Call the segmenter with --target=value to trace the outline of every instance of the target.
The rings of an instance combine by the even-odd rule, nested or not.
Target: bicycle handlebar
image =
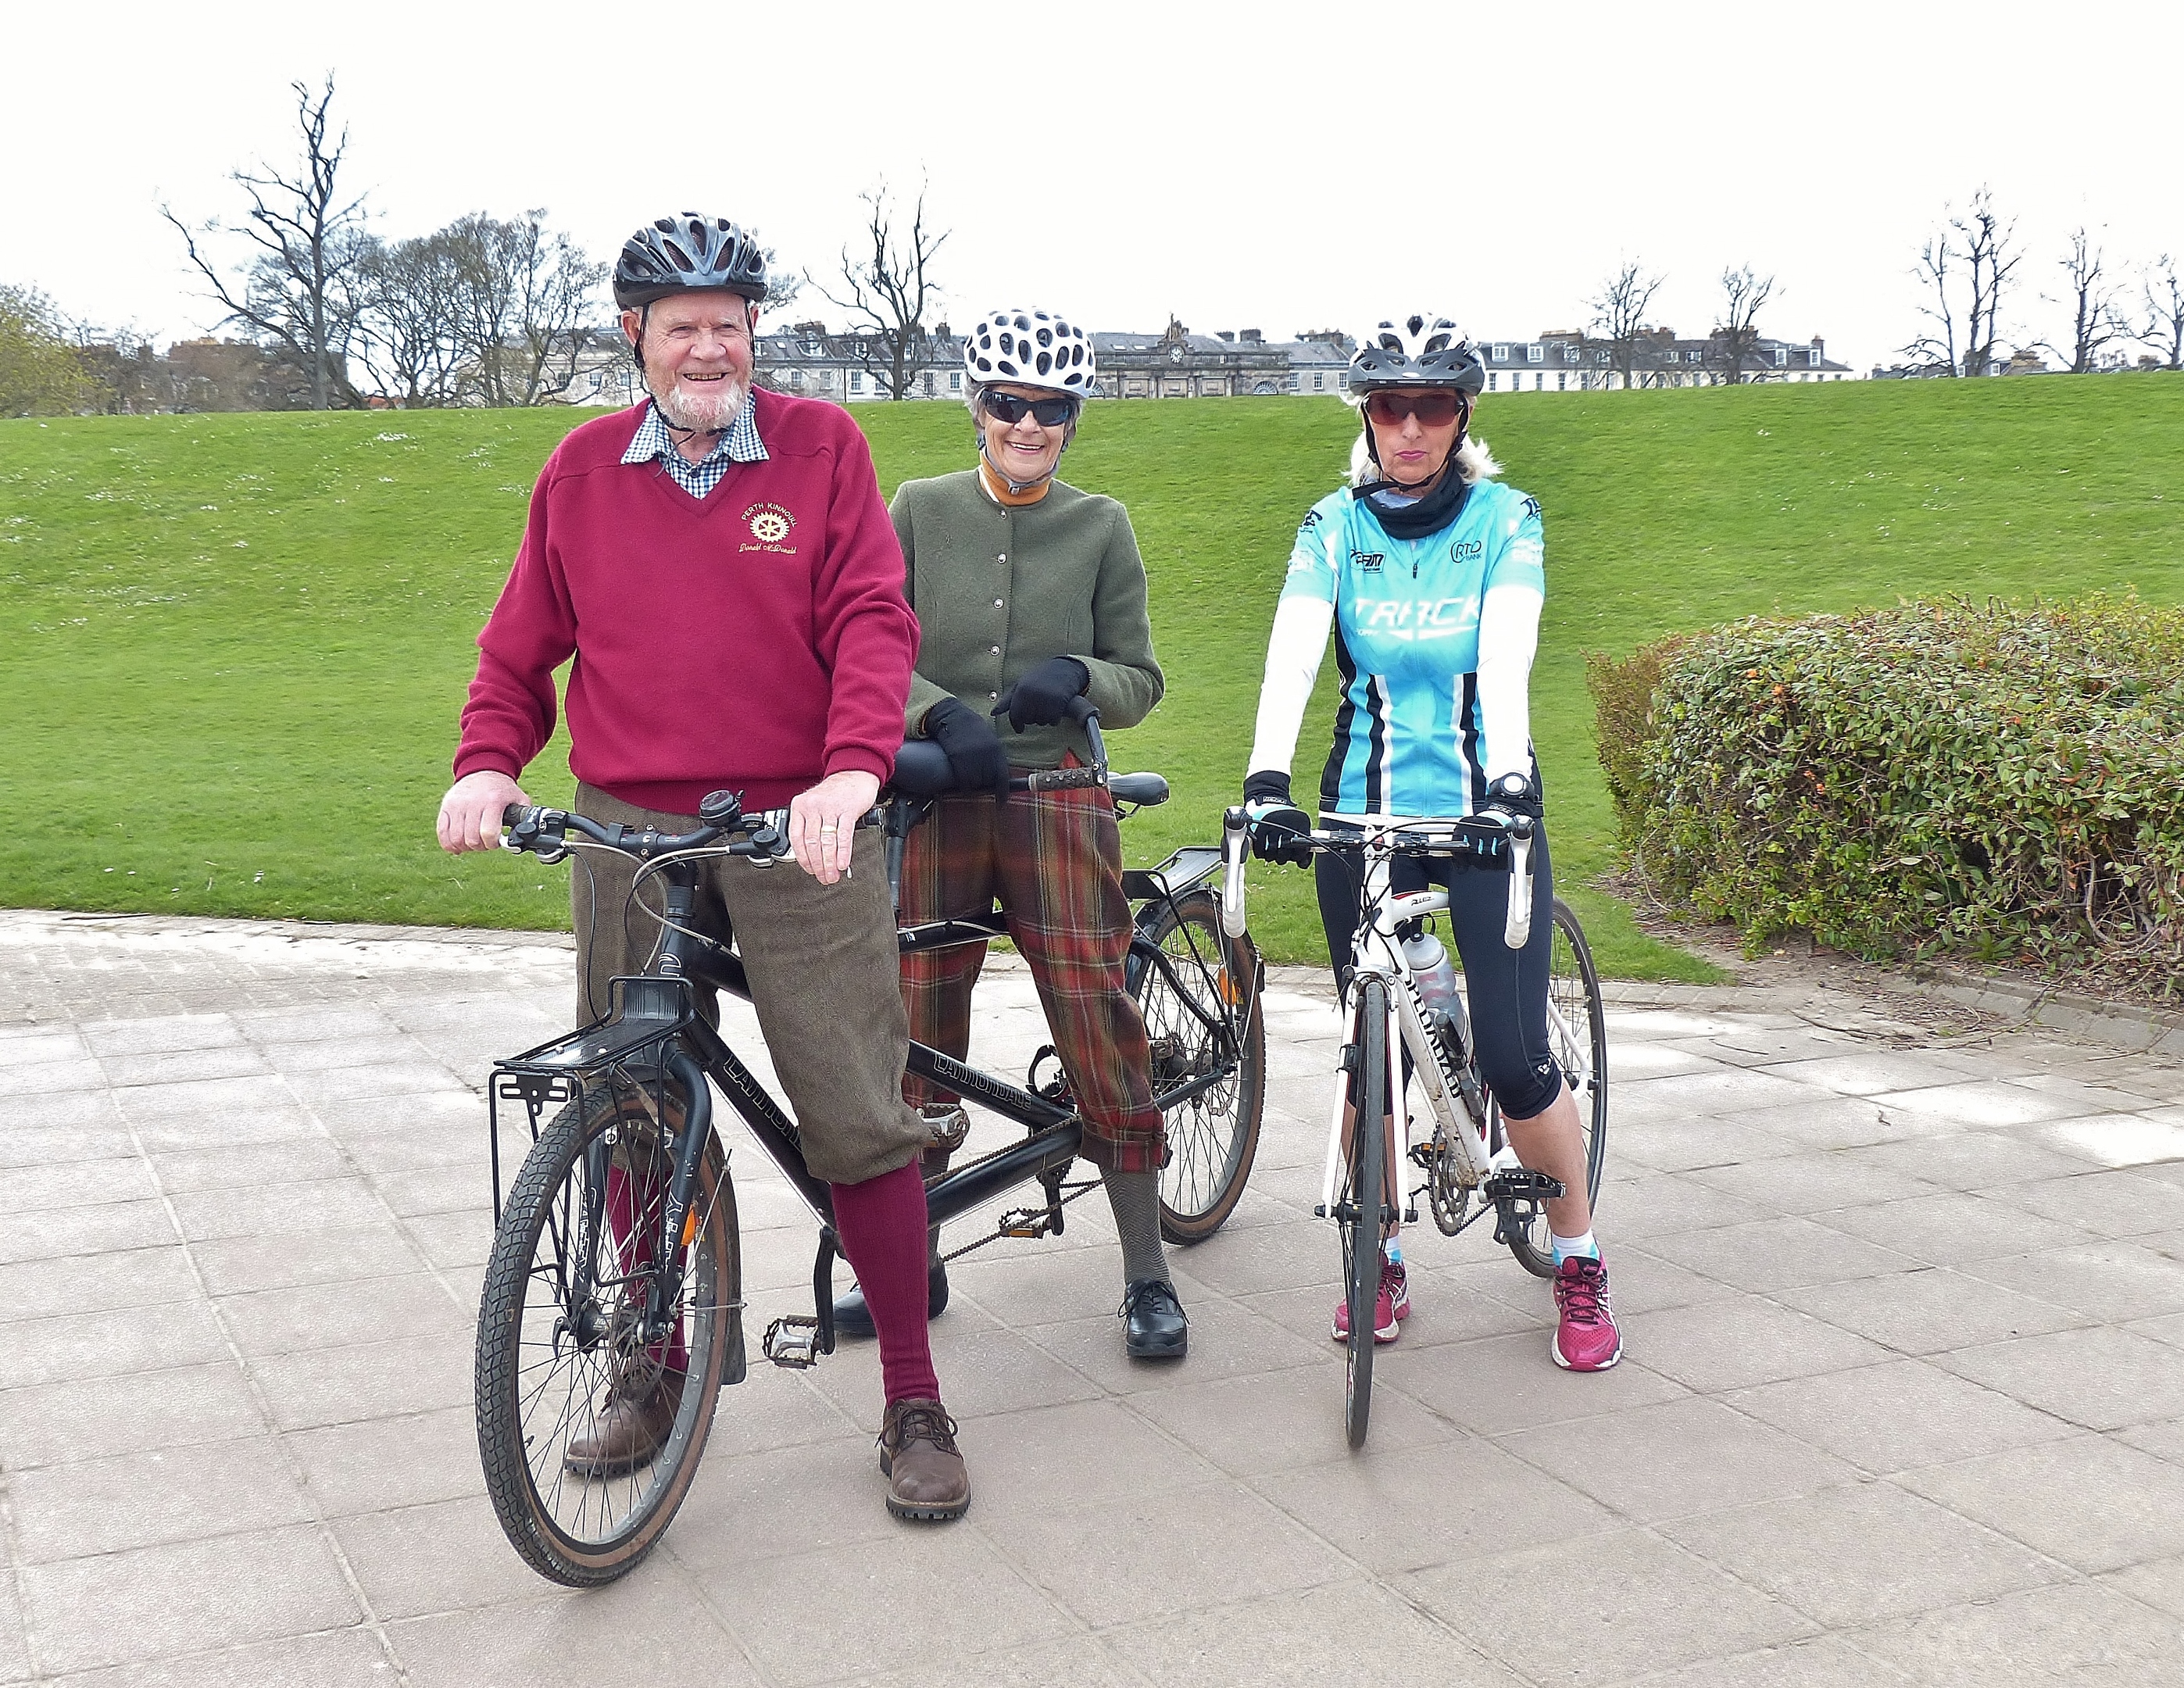
[[[1009,779],[1010,792],[1035,792],[1105,786],[1117,800],[1146,807],[1166,802],[1170,794],[1166,777],[1156,773],[1111,774],[1096,708],[1082,696],[1071,700],[1067,713],[1085,728],[1092,760],[1079,767],[1036,771]],[[957,794],[952,766],[938,743],[929,739],[910,739],[899,750],[889,788],[899,794],[920,799]]]
[[[790,855],[793,848],[787,832],[788,810],[776,809],[745,815],[737,793],[719,792],[710,794],[700,805],[700,826],[688,833],[668,835],[652,827],[599,822],[577,813],[535,805],[510,805],[504,811],[503,822],[509,830],[502,847],[514,852],[534,852],[543,863],[555,863],[570,853],[569,833],[646,862],[682,851],[714,847],[764,867]],[[858,827],[881,825],[881,812],[876,809],[858,818]]]
[[[1520,814],[1490,820],[1483,816],[1406,824],[1371,833],[1320,830],[1301,834],[1284,829],[1279,835],[1283,846],[1308,855],[1368,847],[1401,855],[1468,856],[1475,866],[1502,866],[1505,851],[1511,876],[1503,935],[1506,947],[1521,950],[1529,941],[1532,923],[1533,884],[1531,858],[1535,824],[1530,816]],[[1234,806],[1224,813],[1223,924],[1231,936],[1240,935],[1246,925],[1245,862],[1256,822],[1246,809]]]

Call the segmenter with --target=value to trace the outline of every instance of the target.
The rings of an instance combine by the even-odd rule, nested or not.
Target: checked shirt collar
[[[701,461],[692,465],[678,449],[655,402],[648,402],[642,421],[621,461],[625,465],[641,465],[657,459],[668,473],[690,496],[701,500],[722,481],[733,464],[765,461],[769,457],[755,424],[754,395],[749,396],[732,424],[718,438],[713,449]]]

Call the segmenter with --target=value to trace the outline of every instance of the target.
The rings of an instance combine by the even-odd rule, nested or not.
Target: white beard
[[[670,376],[665,383],[666,391],[648,378],[647,385],[666,421],[674,427],[704,432],[716,432],[727,429],[740,412],[749,395],[749,384],[730,376],[701,392],[692,392]]]

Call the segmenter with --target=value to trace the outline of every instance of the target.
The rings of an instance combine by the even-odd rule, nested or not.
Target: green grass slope
[[[566,917],[562,873],[503,857],[443,858],[430,838],[477,629],[504,576],[536,467],[578,415],[561,411],[88,419],[0,423],[0,665],[8,709],[0,904],[73,908],[550,927]],[[1513,483],[1540,497],[1546,515],[1550,599],[1534,686],[1535,728],[1554,807],[1558,862],[1612,972],[1692,976],[1699,964],[1638,935],[1618,906],[1581,883],[1609,865],[1611,822],[1592,753],[1582,655],[1755,611],[1838,610],[1920,593],[2061,593],[2128,582],[2161,601],[2184,600],[2184,491],[2176,466],[2184,382],[2123,376],[2000,382],[1889,384],[1490,398],[1479,420]],[[1211,834],[1243,771],[1267,628],[1295,521],[1344,465],[1351,414],[1329,399],[1122,404],[1095,409],[1064,473],[1129,505],[1148,563],[1168,698],[1148,723],[1117,740],[1117,761],[1166,771],[1178,795],[1125,831],[1135,861]],[[860,408],[885,486],[968,462],[970,426],[957,408]],[[1253,923],[1275,955],[1304,958],[1319,947],[1305,875],[1256,872]],[[570,789],[561,746],[535,763],[528,788],[547,801]],[[1332,705],[1323,696],[1309,719],[1297,766],[1316,770]]]

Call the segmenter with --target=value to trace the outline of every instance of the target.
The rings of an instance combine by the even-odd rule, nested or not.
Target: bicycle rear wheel
[[[1604,1161],[1607,1106],[1607,1050],[1603,1003],[1597,973],[1574,912],[1557,897],[1553,903],[1553,933],[1548,990],[1548,1027],[1551,1046],[1574,1095],[1585,1145],[1588,1201],[1596,1204]],[[1503,1215],[1503,1235],[1517,1260],[1536,1276],[1552,1277],[1552,1234],[1543,1206],[1525,1215]],[[1502,1140],[1498,1108],[1492,1118],[1492,1145],[1497,1150]]]
[[[1371,978],[1359,987],[1355,1046],[1360,1061],[1350,1088],[1355,1111],[1337,1211],[1348,1318],[1344,1423],[1350,1447],[1363,1446],[1369,1423],[1377,1306],[1381,1273],[1382,1211],[1384,1201],[1384,1146],[1389,1095],[1388,1001],[1384,983]]]
[[[1218,898],[1201,889],[1174,900],[1148,904],[1139,932],[1160,953],[1158,960],[1139,953],[1131,959],[1131,991],[1146,1025],[1154,1095],[1178,1097],[1162,1110],[1169,1157],[1160,1175],[1162,1233],[1169,1242],[1190,1245],[1213,1234],[1240,1200],[1256,1151],[1264,1100],[1265,1034],[1256,995],[1257,958],[1248,935],[1229,940],[1220,928]]]
[[[688,1492],[706,1441],[721,1383],[741,1379],[740,1267],[733,1192],[716,1140],[706,1145],[680,1251],[681,1284],[665,1333],[646,1342],[638,1323],[654,1280],[674,1137],[683,1115],[680,1096],[653,1074],[597,1078],[543,1128],[515,1179],[487,1265],[476,1340],[475,1396],[479,1444],[488,1491],[510,1545],[540,1574],[574,1587],[602,1585],[627,1573],[658,1542]],[[617,1399],[644,1403],[657,1451],[638,1446],[616,1460],[604,1456],[605,1409]]]

